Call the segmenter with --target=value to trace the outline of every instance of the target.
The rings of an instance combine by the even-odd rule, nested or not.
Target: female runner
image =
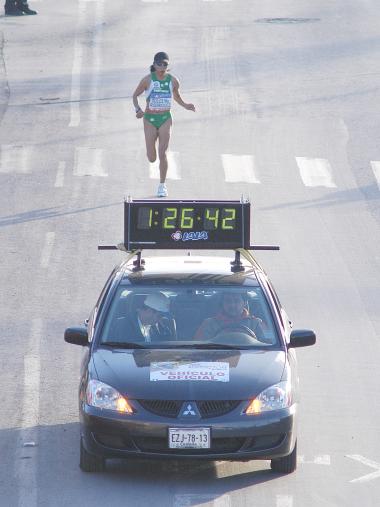
[[[165,197],[169,194],[165,183],[168,168],[167,153],[171,133],[172,119],[170,111],[172,98],[183,107],[188,110],[195,111],[195,106],[190,103],[185,103],[182,99],[179,92],[179,82],[177,78],[167,72],[169,63],[169,58],[167,53],[163,52],[158,52],[154,57],[153,65],[150,68],[150,74],[144,77],[137,87],[133,95],[133,102],[136,113],[136,118],[143,118],[147,155],[149,161],[153,162],[157,159],[156,146],[156,142],[158,138],[158,147],[160,178],[160,182],[157,192],[157,197]],[[146,107],[144,112],[138,102],[138,97],[145,91],[146,99]]]

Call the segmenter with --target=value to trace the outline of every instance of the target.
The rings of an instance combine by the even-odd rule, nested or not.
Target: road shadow
[[[85,473],[79,469],[79,424],[74,422],[65,424],[42,425],[25,430],[14,428],[0,430],[0,447],[2,451],[2,460],[0,466],[0,485],[9,505],[17,505],[20,500],[19,493],[26,486],[36,489],[37,506],[69,506],[90,505],[94,507],[104,507],[105,503],[114,507],[128,505],[144,507],[151,504],[157,507],[175,507],[203,505],[225,495],[229,495],[240,490],[278,479],[279,475],[271,472],[268,468],[268,462],[252,462],[242,463],[216,462],[196,460],[187,461],[134,459],[126,460],[107,460],[106,469],[101,473]],[[58,485],[60,492],[57,496]]]

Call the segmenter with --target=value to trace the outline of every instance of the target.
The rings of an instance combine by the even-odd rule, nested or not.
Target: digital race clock
[[[237,201],[210,201],[188,200],[163,201],[151,200],[135,200],[124,202],[124,246],[129,251],[143,248],[147,249],[225,249],[248,248],[250,240],[250,203]]]

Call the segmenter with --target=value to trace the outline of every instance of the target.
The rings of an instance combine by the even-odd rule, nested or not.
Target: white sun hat
[[[158,293],[150,294],[146,297],[144,301],[144,305],[155,310],[159,312],[169,312],[169,298],[159,291]]]

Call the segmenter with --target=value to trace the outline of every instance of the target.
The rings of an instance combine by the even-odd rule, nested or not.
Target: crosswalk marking
[[[310,464],[327,465],[331,465],[331,459],[330,455],[319,455],[312,458],[314,459],[311,460],[306,460],[304,456],[299,456],[298,458],[298,462],[304,464]]]
[[[1,146],[0,169],[0,173],[29,173],[31,170],[29,162],[31,155],[32,148],[31,146],[3,145]]]
[[[255,174],[254,165],[254,160],[253,156],[249,155],[244,155],[222,154],[221,157],[225,175],[225,182],[237,182],[254,183],[259,184],[260,182]]]
[[[336,185],[332,177],[332,169],[328,160],[319,158],[296,157],[297,164],[299,168],[301,177],[305,186],[312,187],[322,186],[324,187],[335,188]]]
[[[107,177],[108,175],[103,166],[103,149],[86,147],[77,147],[75,153],[74,176],[90,176]]]
[[[380,190],[380,161],[371,161],[371,166],[375,176],[379,190]]]
[[[179,152],[168,151],[167,154],[168,164],[168,168],[167,179],[174,180],[181,180],[181,170],[180,165]],[[149,177],[152,179],[160,179],[159,166],[159,161],[158,159],[153,163],[149,163]]]

